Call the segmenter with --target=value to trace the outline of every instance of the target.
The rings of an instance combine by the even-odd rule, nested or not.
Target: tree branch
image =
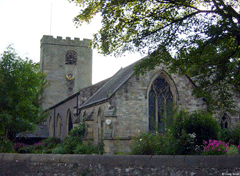
[[[143,35],[140,39],[139,37],[139,40],[145,39],[144,38],[153,34],[168,27],[169,26],[170,26],[184,20],[200,13],[213,13],[216,11],[206,10],[202,10],[204,11],[198,10],[200,11],[197,11],[193,13],[183,17],[179,19],[174,20],[168,24],[151,32],[144,36]]]

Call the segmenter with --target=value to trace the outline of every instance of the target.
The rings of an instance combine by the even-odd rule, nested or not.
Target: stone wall
[[[168,175],[180,176],[209,175],[240,175],[240,156],[132,156],[130,155],[126,156],[120,155],[116,156],[112,155],[63,155],[43,154],[39,155],[35,154],[8,154],[0,153],[0,175],[24,176],[28,175],[39,176],[48,176],[86,175],[102,176],[109,175],[107,176],[124,175],[126,176],[131,175],[143,175],[154,176],[159,175],[163,176]]]

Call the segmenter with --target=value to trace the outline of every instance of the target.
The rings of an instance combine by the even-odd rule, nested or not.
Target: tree
[[[170,72],[176,72],[182,74],[186,74],[191,77],[195,76],[194,82],[197,86],[194,93],[198,97],[205,97],[209,106],[209,111],[213,111],[219,109],[225,112],[234,112],[233,101],[233,91],[239,90],[240,74],[239,70],[240,62],[240,12],[239,14],[240,3],[236,0],[133,0],[68,0],[77,4],[81,7],[80,14],[74,18],[75,25],[80,25],[84,22],[91,22],[91,19],[97,14],[102,15],[102,26],[99,32],[94,35],[93,46],[98,49],[100,53],[107,55],[112,54],[116,56],[120,56],[126,52],[138,52],[149,55],[147,59],[143,60],[135,67],[136,74],[142,74],[149,70],[154,69],[156,65],[163,63],[167,66]]]
[[[41,100],[44,89],[46,86],[45,74],[42,73],[39,69],[39,65],[27,59],[25,60],[21,59],[15,52],[14,49],[9,46],[5,52],[1,54],[0,63],[0,125],[0,135],[3,135],[4,139],[5,140],[9,139],[14,141],[16,133],[28,131],[32,131],[36,128],[36,124],[37,124],[43,121],[45,117],[44,112],[40,107]]]

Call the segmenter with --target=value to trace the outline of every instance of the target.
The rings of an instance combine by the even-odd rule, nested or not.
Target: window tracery
[[[158,76],[153,82],[153,83],[149,92],[149,118],[149,129],[150,131],[154,131],[163,132],[164,130],[165,125],[163,119],[170,115],[172,111],[171,111],[173,104],[173,97],[172,93],[170,89],[170,86],[163,76]]]
[[[223,116],[221,119],[220,125],[222,129],[228,129],[229,124],[228,120],[228,116],[225,112]]]

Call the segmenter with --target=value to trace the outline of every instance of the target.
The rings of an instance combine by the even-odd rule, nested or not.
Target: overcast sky
[[[0,54],[11,43],[13,46],[20,55],[23,58],[27,57],[31,59],[35,62],[39,62],[40,58],[40,40],[43,35],[49,35],[66,37],[70,37],[72,38],[77,37],[81,39],[86,38],[92,39],[93,33],[96,33],[100,28],[101,23],[100,18],[95,18],[93,22],[88,25],[86,24],[78,28],[75,27],[72,20],[78,13],[79,9],[76,5],[65,0],[43,0],[39,1],[35,0],[0,0]],[[111,76],[115,73],[122,67],[124,67],[138,60],[142,57],[138,54],[130,55],[121,58],[107,57],[98,54],[96,50],[93,50],[93,84]]]

